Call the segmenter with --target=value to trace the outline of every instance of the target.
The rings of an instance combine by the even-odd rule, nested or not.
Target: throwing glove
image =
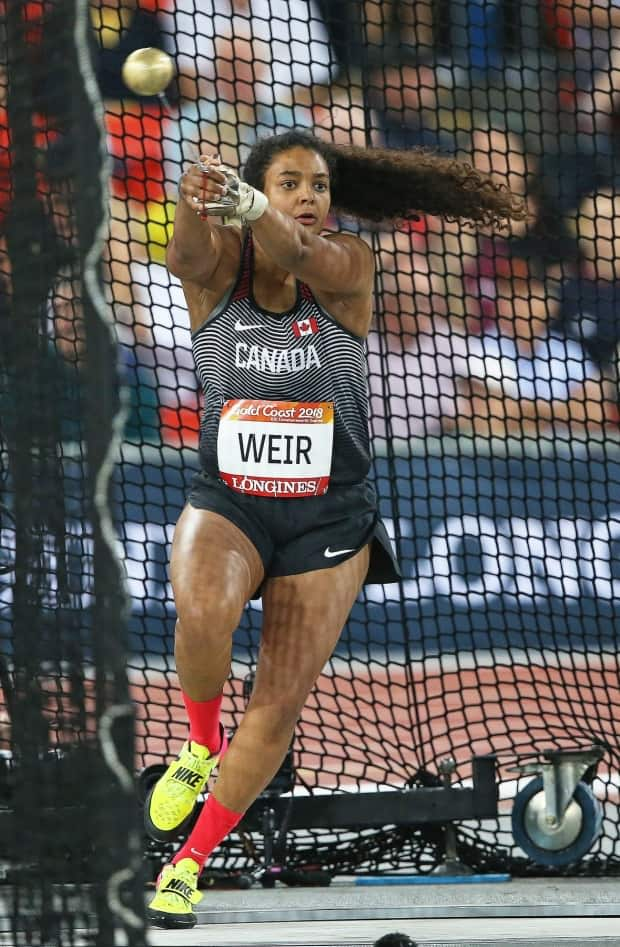
[[[225,217],[230,220],[239,220],[243,223],[256,220],[262,216],[269,203],[268,199],[265,194],[240,180],[237,174],[231,169],[223,165],[210,167],[225,175],[228,191],[217,201],[206,202],[205,209],[209,215]],[[205,174],[210,169],[204,168]]]

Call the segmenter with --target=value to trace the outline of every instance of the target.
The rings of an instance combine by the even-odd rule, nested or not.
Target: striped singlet
[[[292,309],[283,313],[272,313],[260,308],[254,300],[252,281],[253,263],[253,240],[250,232],[244,239],[240,268],[235,284],[213,311],[210,318],[192,334],[192,345],[197,372],[204,392],[204,410],[201,422],[200,457],[203,469],[212,476],[219,477],[218,434],[224,403],[240,399],[288,402],[333,404],[333,436],[330,486],[358,483],[366,478],[370,467],[366,342],[343,327],[319,305],[308,286],[298,281],[296,302]]]

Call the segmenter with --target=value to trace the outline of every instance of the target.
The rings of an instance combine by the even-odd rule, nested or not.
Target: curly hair
[[[333,144],[304,131],[293,130],[280,135],[258,140],[251,150],[245,165],[244,181],[259,189],[263,188],[267,169],[277,154],[295,147],[307,148],[322,156],[329,170],[333,210],[375,223],[406,219],[424,213],[483,226],[505,227],[510,219],[523,220],[528,218],[525,202],[488,174],[481,172],[468,163],[424,149],[401,150]]]

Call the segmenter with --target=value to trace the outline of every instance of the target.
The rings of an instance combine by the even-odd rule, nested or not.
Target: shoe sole
[[[147,919],[150,925],[162,929],[186,929],[193,928],[197,923],[197,918],[194,914],[188,915],[176,915],[158,911],[147,908]]]
[[[189,814],[179,825],[168,830],[159,829],[151,820],[149,812],[151,799],[156,787],[154,785],[148,794],[144,804],[144,827],[146,832],[153,840],[163,842],[173,841],[177,839],[191,823],[195,811],[196,805]]]

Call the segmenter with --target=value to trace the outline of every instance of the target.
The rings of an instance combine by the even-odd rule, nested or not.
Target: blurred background
[[[620,7],[612,0],[468,0],[233,2],[142,0],[97,0],[90,4],[90,42],[102,100],[111,166],[110,231],[106,252],[106,286],[133,403],[125,435],[136,442],[194,445],[197,441],[197,391],[182,293],[163,265],[181,170],[203,147],[219,151],[224,161],[239,170],[255,137],[302,126],[335,141],[400,148],[428,147],[469,161],[526,198],[531,219],[503,234],[477,233],[431,216],[371,235],[380,259],[376,314],[387,333],[390,391],[384,391],[376,361],[377,340],[371,337],[371,386],[378,438],[385,436],[384,409],[389,405],[393,439],[471,432],[501,436],[512,431],[545,435],[553,419],[578,435],[581,428],[602,428],[613,436],[617,427],[615,357],[618,340],[618,97],[620,81]],[[41,232],[49,275],[48,311],[50,344],[60,372],[79,367],[80,303],[71,271],[74,256],[69,129],[63,126],[67,78],[54,32],[55,3],[31,1],[24,6],[33,40],[29,66],[37,136]],[[178,73],[163,97],[137,97],[124,84],[120,71],[127,54],[146,45],[164,49],[174,57]],[[510,392],[480,382],[475,355],[511,362],[514,374],[546,359],[550,376],[568,353],[568,363],[553,380],[533,377]],[[0,168],[0,218],[3,243],[12,219],[7,147]],[[0,110],[0,137],[8,144],[7,113]],[[11,271],[5,253],[1,279],[9,292]],[[576,408],[580,396],[587,396],[587,419]]]

